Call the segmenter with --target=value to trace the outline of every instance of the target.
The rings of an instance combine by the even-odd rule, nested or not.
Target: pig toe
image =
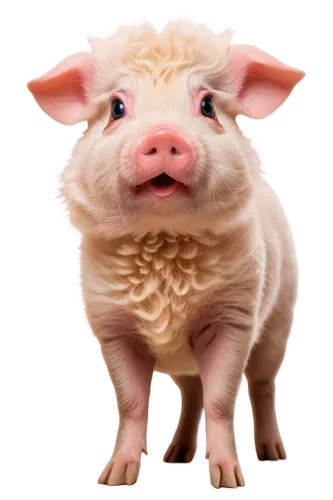
[[[139,472],[139,464],[133,462],[128,463],[122,463],[124,464],[115,463],[112,467],[108,476],[104,483],[110,486],[125,485],[130,485],[134,484],[137,480]]]
[[[217,489],[224,487],[225,488],[234,488],[241,487],[245,486],[245,482],[239,465],[228,464],[222,464],[216,463],[210,465],[210,478],[212,486]]]
[[[130,485],[134,484],[137,480],[139,472],[140,464],[136,461],[132,459],[128,460],[123,458],[119,459],[111,459],[105,468],[98,481],[99,484],[104,484],[109,486],[126,485]]]
[[[272,442],[261,444],[258,448],[257,454],[256,455],[258,462],[285,462],[288,457],[284,444]]]
[[[188,463],[192,461],[196,451],[196,447],[187,443],[171,443],[163,458],[164,462],[173,463]]]
[[[282,441],[268,441],[264,443],[258,444],[257,449],[257,456],[260,461],[267,461],[267,460],[271,461],[284,460],[287,458],[285,450]]]
[[[191,464],[195,459],[201,455],[202,439],[201,433],[198,438],[194,437],[199,433],[194,430],[193,434],[186,437],[178,431],[180,430],[178,428],[176,432],[172,437],[163,452],[162,457],[162,463],[167,464]]]

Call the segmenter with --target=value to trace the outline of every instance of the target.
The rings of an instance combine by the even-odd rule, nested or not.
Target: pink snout
[[[135,153],[135,162],[138,173],[143,182],[164,172],[173,178],[180,182],[185,182],[193,165],[195,152],[192,146],[175,130],[170,127],[161,126],[151,130],[145,138],[139,145]]]

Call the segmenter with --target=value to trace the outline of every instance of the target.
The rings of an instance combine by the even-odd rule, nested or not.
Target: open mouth
[[[141,191],[147,191],[156,196],[161,198],[170,196],[174,193],[179,189],[186,189],[186,186],[177,181],[165,173],[163,173],[155,177],[136,187],[136,192]]]

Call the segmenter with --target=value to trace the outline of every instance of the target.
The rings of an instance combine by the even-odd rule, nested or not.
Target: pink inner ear
[[[33,80],[28,83],[28,88],[41,108],[53,119],[65,125],[72,125],[77,123],[86,119],[92,108],[89,102],[88,97],[93,83],[94,73],[94,60],[91,54],[82,52],[68,57],[40,78]]]
[[[304,72],[286,65],[272,56],[257,48],[252,46],[242,45],[236,45],[231,47],[230,52],[230,64],[233,81],[233,85],[237,100],[237,114],[242,114],[254,118],[263,118],[274,112],[287,98],[296,84],[305,76]]]

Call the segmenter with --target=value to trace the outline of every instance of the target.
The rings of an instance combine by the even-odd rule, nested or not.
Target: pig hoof
[[[191,464],[196,458],[201,456],[202,442],[202,435],[195,430],[193,434],[189,434],[187,438],[178,430],[173,434],[168,443],[163,451],[162,458],[162,464]],[[198,438],[194,437],[199,434]]]
[[[140,464],[139,462],[132,459],[120,458],[112,458],[109,462],[105,468],[98,481],[99,484],[104,484],[109,486],[126,485],[133,485],[137,480],[139,472]]]
[[[239,464],[233,465],[226,464],[222,465],[216,463],[211,465],[209,470],[211,483],[214,488],[218,489],[222,487],[227,488],[234,488],[246,486]]]
[[[195,446],[184,443],[171,443],[163,458],[164,462],[173,463],[188,463],[192,461],[195,454],[196,448]]]
[[[284,460],[287,458],[285,450],[283,445],[281,441],[277,442],[273,441],[268,441],[264,443],[257,446],[257,455],[259,460],[262,461],[270,460],[271,461]]]

